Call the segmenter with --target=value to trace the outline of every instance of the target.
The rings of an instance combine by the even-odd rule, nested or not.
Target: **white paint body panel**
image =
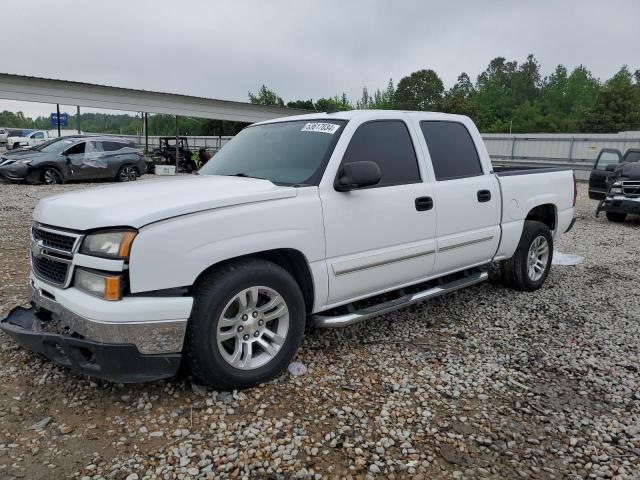
[[[496,176],[479,133],[469,118],[461,116],[420,112],[354,111],[338,113],[327,117],[348,120],[318,186],[298,188],[277,186],[268,181],[248,178],[205,176],[171,179],[110,186],[48,198],[41,201],[34,212],[34,219],[43,224],[82,231],[110,227],[125,226],[137,228],[139,232],[133,243],[129,265],[130,290],[135,293],[189,286],[210,266],[228,259],[274,249],[293,249],[302,253],[308,263],[314,286],[314,312],[453,272],[512,256],[520,239],[525,216],[537,205],[552,204],[556,213],[556,237],[565,231],[573,218],[573,181],[571,171],[556,171],[527,175]],[[422,178],[421,183],[344,192],[336,192],[333,185],[343,155],[356,128],[367,120],[400,119],[407,124],[416,152]],[[420,120],[444,120],[461,122],[468,128],[477,148],[483,169],[483,176],[440,182],[435,181],[427,146],[419,127]],[[92,302],[82,305],[84,296],[77,296],[69,290],[68,304],[91,315]],[[432,196],[434,209],[420,212],[415,209],[414,200],[422,196]],[[163,317],[163,301],[146,298],[144,303],[153,315]],[[477,190],[491,190],[491,201],[482,204],[477,201]],[[318,113],[283,120],[319,119]],[[95,262],[94,266],[120,269],[113,263]],[[77,264],[91,263],[82,257]]]

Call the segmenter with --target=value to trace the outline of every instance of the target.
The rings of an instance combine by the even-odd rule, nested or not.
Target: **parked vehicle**
[[[640,149],[628,149],[623,156],[622,152],[617,149],[605,148],[600,151],[592,169],[589,180],[589,198],[599,200],[604,199],[607,195],[611,183],[610,179],[615,177],[614,171],[618,165],[626,163],[634,163],[640,161]]]
[[[73,180],[83,181],[112,178],[122,182],[136,180],[138,176],[146,172],[146,164],[143,157],[132,142],[118,138],[94,136],[80,136],[76,135],[52,139],[35,147],[8,152],[0,156],[0,177],[12,181],[26,181],[33,183],[55,184]]]
[[[9,130],[4,128],[0,128],[0,145],[6,145],[9,132]]]
[[[16,134],[7,136],[7,149],[18,149],[20,148],[34,146],[44,142],[52,138],[47,131],[41,130],[34,131],[32,130],[23,130]]]
[[[150,171],[153,171],[156,164],[167,165],[175,165],[176,159],[176,137],[159,137],[159,147],[153,150],[151,155],[152,159],[150,163]],[[181,172],[191,173],[197,170],[197,164],[192,160],[193,154],[189,149],[187,137],[179,137],[178,142],[178,171]]]
[[[307,322],[320,327],[342,327],[487,280],[483,266],[499,261],[506,286],[530,292],[542,287],[551,267],[554,240],[573,226],[576,191],[573,171],[553,168],[501,169],[493,167],[478,130],[468,117],[436,113],[369,110],[296,116],[251,125],[233,139],[194,177],[108,187],[45,198],[36,206],[32,230],[30,296],[34,308],[17,307],[0,324],[0,328],[25,347],[76,371],[118,382],[136,382],[173,376],[182,361],[200,381],[225,389],[245,387],[271,379],[289,364],[301,341]]]
[[[603,165],[597,162],[590,179],[590,197],[594,198],[591,193],[592,181],[595,192],[601,199],[596,210],[596,218],[601,211],[605,211],[607,219],[612,222],[620,223],[625,221],[628,214],[640,214],[640,149],[629,149],[619,163],[613,160],[615,155],[611,155],[612,161],[604,166],[604,174],[599,168]],[[605,195],[601,197],[600,186],[604,184]],[[618,162],[621,157],[620,152],[616,151],[618,156]]]

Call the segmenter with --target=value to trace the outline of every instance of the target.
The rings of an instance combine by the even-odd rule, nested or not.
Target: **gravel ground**
[[[186,379],[127,387],[80,377],[34,357],[0,334],[0,478],[56,479],[231,478],[481,478],[640,478],[640,394],[639,390],[640,298],[637,294],[640,223],[637,219],[618,225],[594,218],[595,202],[588,200],[585,185],[580,186],[577,225],[556,247],[561,251],[586,257],[579,266],[553,268],[544,288],[534,293],[513,292],[493,281],[339,331],[309,331],[296,359],[308,367],[308,373],[294,378],[287,372],[271,383],[240,392],[206,391]],[[86,185],[48,187],[0,184],[0,315],[25,299],[28,268],[27,233],[32,209],[39,198]]]

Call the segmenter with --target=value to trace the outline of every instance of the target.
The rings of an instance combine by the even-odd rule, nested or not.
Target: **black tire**
[[[120,167],[116,176],[116,180],[119,182],[128,182],[137,180],[139,173],[136,167],[129,165],[124,165]]]
[[[42,184],[49,185],[62,184],[62,177],[60,173],[56,168],[52,167],[44,167],[40,172],[39,179]]]
[[[190,160],[186,160],[184,163],[184,171],[188,174],[192,174],[196,167],[194,162]]]
[[[501,271],[503,284],[510,288],[522,291],[533,291],[539,289],[544,283],[550,270],[553,256],[553,239],[550,230],[545,224],[535,221],[525,221],[522,235],[513,257],[501,263]],[[547,241],[548,254],[544,270],[539,278],[532,279],[528,271],[528,260],[531,246],[539,237],[543,237]]]
[[[625,221],[627,215],[626,213],[618,212],[614,212],[606,211],[606,216],[609,221],[617,223],[621,223]]]
[[[20,143],[14,143],[13,146],[14,151],[15,149],[19,149],[20,147]]]
[[[306,316],[304,299],[299,287],[293,277],[285,270],[276,264],[258,259],[249,259],[229,263],[204,276],[193,288],[194,306],[188,323],[185,341],[184,358],[190,370],[202,383],[220,389],[244,388],[268,381],[275,377],[286,368],[294,356],[301,342],[304,333]],[[249,370],[233,367],[221,354],[217,336],[218,325],[229,303],[242,291],[255,286],[266,287],[275,291],[282,297],[288,310],[288,330],[279,351],[265,364]],[[233,340],[235,346],[240,343],[240,338]]]

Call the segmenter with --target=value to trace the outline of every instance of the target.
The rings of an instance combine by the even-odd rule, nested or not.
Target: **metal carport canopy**
[[[0,73],[0,98],[12,100],[89,107],[137,112],[156,113],[252,123],[292,115],[311,113],[303,110],[257,105],[243,102],[229,101],[175,94],[100,85],[70,81]]]

